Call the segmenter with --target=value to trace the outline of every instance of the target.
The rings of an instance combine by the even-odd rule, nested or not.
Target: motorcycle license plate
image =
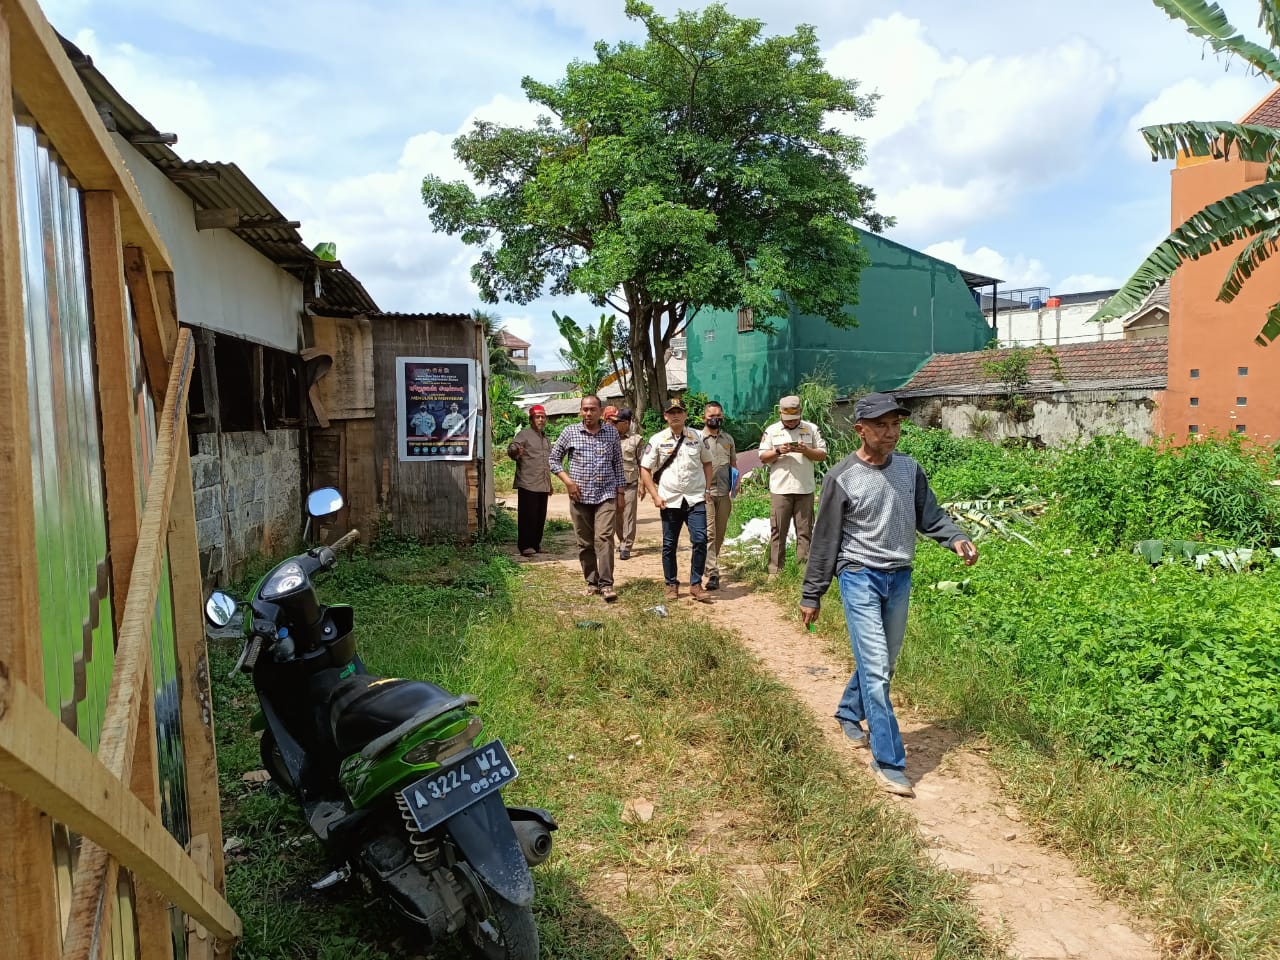
[[[519,772],[500,740],[493,740],[464,758],[413,783],[402,790],[401,795],[406,801],[420,831],[426,832],[485,797],[496,792],[517,778]]]

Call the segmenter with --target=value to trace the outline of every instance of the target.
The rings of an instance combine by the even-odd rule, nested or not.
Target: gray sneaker
[[[911,782],[906,776],[904,771],[881,765],[873,758],[869,765],[871,770],[885,791],[898,796],[911,797],[915,796]]]
[[[860,723],[841,719],[840,725],[846,737],[850,740],[858,747],[868,747],[868,738],[867,734],[863,729]]]

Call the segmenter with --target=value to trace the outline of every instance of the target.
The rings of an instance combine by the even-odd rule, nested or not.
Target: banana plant
[[[1251,275],[1275,253],[1280,239],[1280,129],[1261,125],[1224,122],[1184,122],[1149,126],[1140,130],[1155,159],[1176,159],[1180,154],[1266,163],[1265,179],[1201,209],[1170,233],[1091,319],[1099,322],[1121,317],[1137,309],[1159,284],[1169,279],[1183,262],[1238,243],[1245,244],[1231,265],[1216,299],[1224,303],[1232,302]],[[1275,83],[1280,83],[1280,5],[1273,0],[1259,0],[1259,26],[1266,35],[1266,45],[1249,40],[1232,25],[1220,5],[1204,0],[1152,0],[1170,18],[1181,21],[1192,35],[1202,39],[1216,52],[1239,57]],[[1280,337],[1280,301],[1275,302],[1268,310],[1255,342],[1265,346]]]

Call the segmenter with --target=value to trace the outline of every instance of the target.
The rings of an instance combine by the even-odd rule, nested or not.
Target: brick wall
[[[198,452],[192,456],[193,483],[202,572],[207,583],[224,584],[242,573],[245,561],[255,555],[280,556],[291,550],[300,537],[303,521],[299,432],[293,430],[198,435]]]

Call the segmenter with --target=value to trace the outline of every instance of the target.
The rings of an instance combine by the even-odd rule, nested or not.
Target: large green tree
[[[1181,154],[1267,163],[1264,179],[1196,212],[1162,241],[1116,294],[1111,297],[1093,319],[1101,321],[1122,316],[1138,308],[1154,288],[1171,277],[1182,263],[1238,243],[1244,243],[1225,275],[1217,300],[1230,303],[1255,270],[1275,253],[1280,239],[1280,130],[1269,126],[1221,122],[1184,122],[1144,127],[1141,132],[1156,159],[1175,159]],[[1217,53],[1238,56],[1275,83],[1280,83],[1280,4],[1274,0],[1259,0],[1259,25],[1265,35],[1265,43],[1254,42],[1236,30],[1218,4],[1198,0],[1152,0],[1158,8],[1185,24],[1191,34],[1202,39]],[[1280,300],[1269,308],[1256,339],[1263,346],[1280,337]]]
[[[666,20],[639,0],[627,0],[626,13],[647,29],[643,43],[596,44],[594,61],[569,63],[564,78],[552,84],[524,78],[525,95],[547,111],[532,129],[481,122],[454,142],[454,151],[480,189],[427,176],[422,191],[434,226],[481,248],[472,274],[485,300],[526,303],[543,294],[585,293],[597,306],[613,308],[625,321],[638,410],[661,405],[667,391],[663,362],[670,343],[700,307],[752,310],[757,330],[794,309],[847,327],[865,257],[857,242],[856,220],[877,231],[888,222],[873,210],[874,193],[850,178],[864,163],[864,142],[835,128],[835,119],[870,116],[874,98],[857,94],[856,83],[827,73],[813,28],[799,25],[791,36],[763,37],[761,21],[734,17],[719,3]]]

